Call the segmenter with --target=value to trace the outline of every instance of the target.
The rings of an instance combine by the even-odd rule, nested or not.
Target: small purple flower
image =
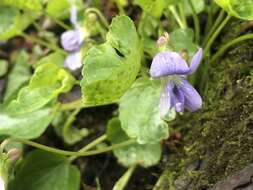
[[[75,52],[70,54],[69,55],[65,60],[64,65],[64,67],[71,69],[69,70],[75,70],[81,67],[82,65],[82,57],[80,52]]]
[[[65,50],[69,52],[73,52],[80,51],[81,47],[82,47],[84,38],[83,35],[82,31],[78,28],[74,30],[70,30],[65,32],[61,35],[61,44],[64,49]]]
[[[66,67],[70,69],[71,70],[75,70],[81,67],[82,66],[81,61],[81,53],[79,53],[84,42],[84,34],[79,26],[77,22],[77,11],[75,6],[73,6],[71,7],[70,16],[70,20],[74,27],[74,30],[69,30],[65,32],[61,35],[61,44],[65,51],[69,52],[70,54],[66,59],[64,65]]]
[[[182,112],[185,107],[192,112],[196,111],[202,107],[202,99],[198,92],[194,88],[186,79],[186,76],[191,74],[195,72],[198,67],[202,57],[203,53],[201,47],[193,57],[189,67],[186,62],[178,53],[169,51],[163,52],[158,53],[154,58],[152,62],[150,70],[150,74],[152,78],[160,78],[162,81],[163,91],[162,89],[160,100],[160,112],[163,117],[168,113],[171,108],[173,108],[178,112]]]

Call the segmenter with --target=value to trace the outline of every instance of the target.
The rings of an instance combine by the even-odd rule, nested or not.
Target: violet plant
[[[120,164],[127,168],[126,172],[108,188],[115,190],[123,190],[138,166],[147,168],[159,163],[164,154],[161,148],[165,148],[163,142],[170,137],[170,124],[180,114],[183,118],[185,113],[200,111],[205,107],[205,100],[201,95],[207,82],[208,65],[215,63],[231,46],[242,41],[252,39],[253,35],[249,33],[232,40],[217,50],[213,48],[213,44],[223,29],[232,17],[252,21],[252,0],[246,2],[218,0],[208,3],[203,0],[173,1],[134,0],[133,2],[113,0],[107,7],[96,1],[77,1],[59,0],[42,1],[0,0],[0,41],[5,43],[0,44],[0,78],[7,81],[4,92],[0,87],[0,134],[3,141],[0,147],[0,189],[11,190],[79,190],[84,182],[80,174],[84,174],[83,165],[89,166],[88,161],[95,157],[89,157],[112,151]],[[86,115],[85,109],[94,110],[97,116],[101,106],[111,109],[110,105],[115,105],[107,118],[106,124],[99,121],[99,126],[88,127],[81,122]],[[199,21],[200,13],[210,9],[213,7],[221,13],[209,11],[205,14],[209,18],[219,15],[216,21],[209,20],[209,24],[204,24]],[[96,173],[96,187],[100,188],[100,175]],[[110,6],[119,10],[116,17]],[[19,47],[17,39],[22,39],[24,45]],[[79,145],[94,139],[81,149]],[[139,17],[132,14],[141,9]],[[26,150],[27,145],[36,148]],[[81,162],[74,162],[77,158]],[[113,171],[105,171],[109,174]]]

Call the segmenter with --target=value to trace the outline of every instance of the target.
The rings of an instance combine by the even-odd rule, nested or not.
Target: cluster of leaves
[[[165,31],[160,19],[162,15],[172,17],[164,13],[171,8],[178,6],[179,11],[188,16],[202,12],[207,6],[203,0],[178,1],[170,0],[135,0],[133,4],[142,8],[143,12],[140,18],[137,30],[133,21],[127,16],[122,15],[113,18],[106,35],[104,26],[100,24],[98,19],[91,19],[90,15],[86,14],[81,0],[76,0],[82,27],[97,26],[90,32],[90,36],[101,34],[101,40],[105,41],[99,44],[89,43],[82,48],[83,58],[82,78],[80,84],[72,74],[63,67],[65,56],[61,51],[52,52],[36,59],[32,67],[28,65],[29,55],[23,50],[13,56],[12,65],[7,78],[8,82],[0,109],[0,135],[23,139],[34,139],[40,136],[50,124],[54,125],[57,133],[66,143],[73,144],[79,141],[86,135],[88,131],[71,128],[76,116],[81,107],[91,107],[115,103],[119,105],[118,114],[108,122],[106,131],[107,139],[114,145],[134,139],[134,143],[124,147],[112,150],[120,163],[126,167],[138,164],[147,167],[158,163],[162,153],[160,142],[169,136],[168,123],[160,117],[159,108],[159,102],[161,87],[160,81],[151,79],[148,75],[145,57],[152,58],[158,51],[154,38],[160,35]],[[37,150],[30,153],[21,164],[15,178],[10,185],[11,189],[55,189],[78,190],[80,182],[80,173],[76,166],[71,165],[67,157]],[[38,0],[0,0],[0,40],[5,41],[17,36],[28,37],[23,31],[36,22],[43,14],[55,21],[63,20],[68,18],[70,5],[68,0],[52,0],[48,1]],[[170,20],[170,40],[169,49],[179,52],[187,51],[189,58],[193,56],[198,47],[194,31],[190,28],[179,28],[174,19]],[[252,6],[252,0],[246,0],[241,3],[236,0],[216,0],[217,4],[232,15],[244,19],[253,19]],[[74,112],[64,111],[64,104],[59,102],[58,96],[63,93],[69,93],[75,84],[80,85],[82,94],[81,103],[76,106]],[[6,75],[8,64],[6,60],[0,60],[0,77]],[[118,6],[123,7],[127,5],[127,1],[114,1]],[[175,115],[171,115],[169,119],[174,119]]]

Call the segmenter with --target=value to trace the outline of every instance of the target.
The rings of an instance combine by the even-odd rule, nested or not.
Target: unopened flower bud
[[[158,39],[157,42],[157,47],[161,47],[167,44],[169,40],[169,35],[166,31],[165,34]]]
[[[9,150],[7,154],[8,158],[13,162],[15,162],[19,159],[21,155],[21,151],[18,149],[14,148],[10,150]]]

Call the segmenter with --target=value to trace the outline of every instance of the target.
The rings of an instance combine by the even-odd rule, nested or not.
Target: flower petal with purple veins
[[[175,98],[175,102],[173,106],[177,112],[182,112],[184,109],[185,103],[185,99],[183,91],[180,90],[180,87],[179,89],[176,85],[173,90],[173,91]]]
[[[187,74],[190,70],[186,62],[185,61],[179,54],[175,52],[171,52],[167,51],[168,52],[161,52],[156,55],[153,60],[151,65],[150,72],[151,77],[156,78],[162,77],[165,76],[177,74],[182,75]]]
[[[82,65],[82,60],[81,53],[77,52],[75,53],[70,53],[68,57],[65,59],[64,66],[65,67],[73,71],[81,67]]]
[[[200,62],[202,58],[203,52],[202,48],[199,48],[197,52],[193,57],[191,61],[190,67],[190,71],[186,74],[191,74],[195,72],[198,67]]]
[[[160,113],[161,117],[163,117],[167,114],[171,107],[172,101],[171,103],[171,99],[173,95],[172,91],[173,87],[174,86],[172,82],[168,82],[164,87],[160,96],[160,101],[159,105]]]
[[[178,85],[178,88],[183,92],[185,99],[185,106],[188,110],[192,112],[196,111],[202,107],[202,99],[198,92],[195,89],[187,80],[182,80],[180,85]]]
[[[69,52],[75,52],[80,50],[83,43],[83,34],[80,29],[75,29],[77,30],[71,30],[64,32],[61,36],[61,44],[64,49]]]

